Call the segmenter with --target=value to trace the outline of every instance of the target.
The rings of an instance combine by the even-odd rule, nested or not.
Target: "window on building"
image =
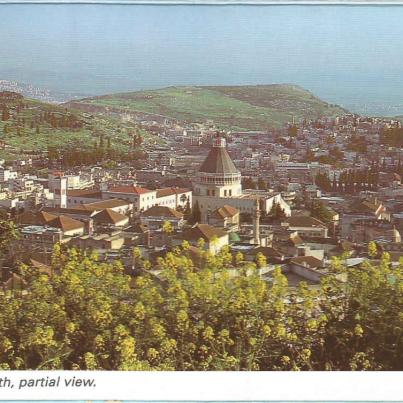
[[[227,190],[225,188],[224,192],[224,196],[227,196]]]
[[[233,190],[229,189],[229,196],[232,196],[232,191]]]

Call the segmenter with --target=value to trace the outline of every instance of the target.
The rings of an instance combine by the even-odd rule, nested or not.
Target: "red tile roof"
[[[63,231],[68,231],[76,229],[79,229],[84,227],[84,223],[78,220],[65,216],[59,216],[48,222],[48,226],[55,228],[59,228]]]
[[[325,224],[319,220],[313,217],[309,216],[292,216],[287,219],[286,222],[288,222],[290,227],[302,227],[321,228],[327,228]]]
[[[77,208],[84,209],[90,211],[103,210],[109,208],[111,209],[117,207],[121,207],[130,205],[130,202],[124,200],[116,199],[110,199],[106,200],[103,200],[95,202],[83,204],[84,205],[77,206]]]
[[[139,194],[143,194],[153,192],[153,191],[148,189],[134,186],[120,186],[116,187],[108,189],[108,192],[116,193],[120,193]]]
[[[42,211],[38,213],[27,211],[22,214],[17,218],[17,222],[20,224],[27,225],[44,225],[48,223],[50,221],[57,217],[57,215]]]
[[[190,192],[190,189],[184,188],[170,187],[166,187],[168,188],[157,189],[157,198],[164,197],[176,194],[181,194],[185,193]]]
[[[95,222],[103,223],[108,224],[116,224],[123,221],[128,219],[128,217],[122,214],[116,212],[110,209],[105,209],[95,215],[93,218]]]
[[[87,198],[102,199],[102,193],[97,189],[70,189],[72,190],[67,190],[67,196],[72,197],[82,197]]]
[[[323,265],[322,261],[312,256],[302,256],[300,257],[295,257],[291,259],[291,262],[294,263],[301,265],[305,265],[310,268],[315,268],[322,267]]]
[[[239,210],[229,205],[225,205],[219,208],[218,208],[212,212],[212,217],[215,218],[225,218],[232,217],[236,216],[239,212]]]
[[[183,218],[183,213],[177,211],[166,206],[160,206],[156,205],[151,207],[144,212],[143,211],[142,216],[147,217],[172,217],[180,219]]]
[[[202,238],[207,241],[211,241],[215,237],[220,238],[228,234],[226,232],[218,228],[216,228],[207,224],[199,224],[186,230],[182,233],[182,238],[188,240],[198,241],[201,237]]]

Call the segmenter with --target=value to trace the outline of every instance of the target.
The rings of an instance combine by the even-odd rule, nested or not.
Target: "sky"
[[[173,85],[210,85],[292,83],[305,87],[324,99],[345,105],[355,103],[380,103],[403,104],[403,6],[196,6],[104,5],[3,5],[0,9],[0,79],[12,79],[60,91],[90,95],[161,87]]]

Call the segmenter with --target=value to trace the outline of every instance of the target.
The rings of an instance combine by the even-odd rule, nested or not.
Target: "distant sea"
[[[363,113],[394,116],[403,113],[403,6],[199,6],[105,5],[54,5],[0,4],[0,79],[15,80],[60,93],[91,95],[159,88],[174,85],[233,85],[287,83],[300,85],[326,101]]]

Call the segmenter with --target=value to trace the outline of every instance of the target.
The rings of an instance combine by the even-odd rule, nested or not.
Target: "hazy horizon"
[[[287,83],[299,85],[328,101],[344,105],[367,104],[401,105],[403,113],[403,73],[403,6],[218,6],[98,5],[11,5],[1,4],[0,9],[1,22],[0,29],[0,79],[20,81],[56,91],[93,95],[157,88],[175,85],[233,85]]]

